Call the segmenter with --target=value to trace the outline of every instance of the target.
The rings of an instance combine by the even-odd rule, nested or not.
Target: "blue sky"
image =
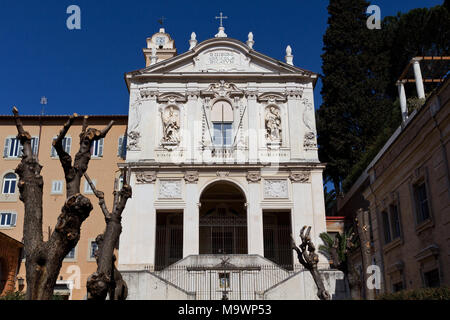
[[[44,95],[48,98],[45,114],[126,114],[128,107],[128,94],[123,77],[124,73],[144,67],[144,58],[142,52],[147,37],[158,31],[158,17],[166,17],[166,30],[174,38],[179,54],[188,50],[188,42],[191,32],[195,31],[200,42],[212,37],[217,32],[218,22],[214,18],[221,11],[230,18],[223,22],[228,36],[245,42],[249,31],[253,31],[255,43],[254,49],[277,59],[284,60],[286,45],[292,45],[295,65],[319,73],[321,69],[322,38],[327,26],[327,0],[269,1],[153,1],[133,0],[121,1],[93,0],[52,0],[34,1],[0,0],[0,64],[2,75],[0,82],[0,114],[10,114],[12,105],[18,106],[21,114],[40,114],[40,97]],[[371,2],[380,6],[382,17],[420,7],[429,7],[440,4],[444,0],[405,0],[397,1],[381,0]],[[81,30],[70,31],[66,27],[66,8],[73,3],[81,7]],[[320,104],[320,82],[315,94],[317,108]]]

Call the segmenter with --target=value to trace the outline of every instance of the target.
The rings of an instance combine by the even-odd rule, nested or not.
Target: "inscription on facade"
[[[233,53],[227,52],[210,52],[208,58],[208,64],[234,64],[235,62],[235,57]]]

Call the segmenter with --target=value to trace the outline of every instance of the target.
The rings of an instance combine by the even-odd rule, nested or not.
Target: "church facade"
[[[291,234],[298,243],[300,228],[310,225],[314,244],[321,244],[319,234],[326,231],[322,173],[325,166],[318,161],[313,92],[318,75],[293,65],[292,49],[288,46],[284,63],[253,50],[254,41],[252,32],[245,43],[228,37],[222,25],[214,38],[198,43],[195,34],[191,35],[189,50],[178,56],[174,41],[164,29],[149,38],[144,52],[146,67],[126,74],[125,78],[130,95],[126,162],[119,166],[127,166],[133,191],[133,198],[128,201],[123,217],[118,263],[128,285],[131,299],[260,299],[315,298],[317,291],[310,275],[302,270],[292,249]],[[334,295],[343,277],[338,271],[324,271],[326,285]],[[320,256],[320,269],[329,269],[327,258]]]

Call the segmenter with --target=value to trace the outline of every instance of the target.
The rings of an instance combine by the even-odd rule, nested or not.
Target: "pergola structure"
[[[421,99],[425,99],[424,83],[428,83],[430,84],[443,82],[445,77],[449,73],[450,67],[450,56],[424,56],[422,57],[415,57],[411,59],[409,64],[405,68],[397,82],[397,84],[399,95],[403,122],[405,122],[408,117],[408,109],[404,84],[409,83],[416,83],[417,96]]]

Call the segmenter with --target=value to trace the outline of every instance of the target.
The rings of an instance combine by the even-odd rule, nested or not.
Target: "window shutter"
[[[65,149],[66,153],[70,154],[71,148],[71,142],[72,138],[70,137],[66,137],[65,140],[66,140]]]
[[[103,152],[104,138],[103,138],[99,140],[98,141],[99,145],[98,146],[98,155],[99,157],[103,156]]]
[[[21,157],[23,154],[23,147],[19,139],[18,138],[16,142],[19,146],[18,155],[18,157]]]
[[[122,156],[123,148],[123,144],[124,136],[120,136],[118,140],[118,154],[116,154],[120,157]]]
[[[11,227],[15,227],[16,225],[17,215],[16,213],[12,213],[11,217],[11,221],[10,225]]]
[[[33,155],[37,155],[38,151],[39,141],[39,137],[33,137],[32,140],[32,151]]]
[[[11,138],[7,138],[5,139],[5,143],[3,157],[6,158],[8,157],[9,150],[11,142]]]
[[[56,157],[57,155],[56,149],[52,146],[54,145],[52,143],[51,150],[51,157]],[[57,140],[55,138],[54,137],[53,141]]]

